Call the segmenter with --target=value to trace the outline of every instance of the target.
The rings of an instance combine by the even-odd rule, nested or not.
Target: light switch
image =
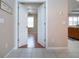
[[[64,13],[61,11],[60,10],[59,15],[62,15]]]
[[[65,25],[67,23],[64,21],[61,23]]]
[[[63,15],[63,11],[61,10],[57,10],[57,12],[59,15]]]
[[[4,18],[2,17],[0,17],[0,24],[4,24]]]

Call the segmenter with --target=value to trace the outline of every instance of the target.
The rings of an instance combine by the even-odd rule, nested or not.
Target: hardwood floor
[[[37,43],[35,44],[35,48],[46,48],[41,45],[42,44]]]
[[[37,36],[35,35],[29,35],[27,41],[27,45],[25,45],[18,48],[44,48],[42,45],[37,42]]]
[[[42,44],[36,43],[34,47],[28,47],[28,45],[25,45],[18,48],[46,48],[41,45]]]

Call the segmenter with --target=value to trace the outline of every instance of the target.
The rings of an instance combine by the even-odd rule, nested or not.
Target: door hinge
[[[44,39],[44,42],[46,42],[46,39]]]
[[[17,41],[18,41],[18,45],[17,43],[19,49],[19,37]]]
[[[19,9],[19,6],[18,7]]]
[[[16,41],[19,41],[19,37],[18,40]]]
[[[17,24],[19,25],[19,21]]]
[[[46,6],[43,7],[46,8]]]

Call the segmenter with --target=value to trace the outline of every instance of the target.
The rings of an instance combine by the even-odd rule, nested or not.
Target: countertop
[[[79,24],[78,26],[69,26],[69,28],[79,28]]]

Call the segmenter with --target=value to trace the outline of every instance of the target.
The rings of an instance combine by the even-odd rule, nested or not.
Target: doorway
[[[18,30],[18,39],[19,37],[18,42],[18,47],[21,48],[45,48],[46,46],[46,9],[45,5],[46,7],[45,2],[41,3],[26,3],[22,2],[24,3],[19,3],[19,7],[18,12],[19,10],[18,15],[18,19],[19,17],[18,23],[19,21]]]
[[[69,8],[67,9],[69,9],[68,12],[69,10],[68,17],[68,44],[71,49],[72,47],[72,49],[77,47],[78,45],[79,47],[79,7],[76,7],[79,5],[79,1],[75,0],[70,0],[68,1],[69,5],[68,3]],[[72,4],[72,2],[73,2],[73,3]]]

